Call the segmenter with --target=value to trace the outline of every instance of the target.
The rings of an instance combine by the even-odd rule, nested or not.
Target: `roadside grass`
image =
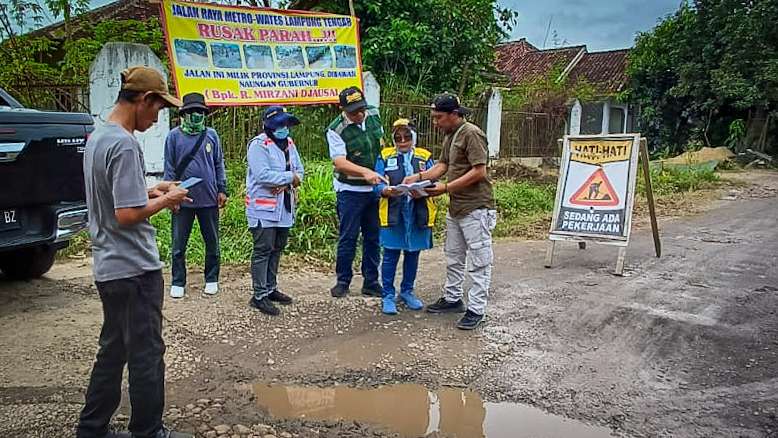
[[[715,187],[720,180],[719,175],[713,170],[705,168],[667,168],[663,169],[655,168],[650,169],[652,188],[655,196],[665,196],[711,188]],[[642,170],[638,177],[637,191],[639,195],[645,195],[646,191]]]
[[[338,230],[335,193],[332,189],[332,164],[325,161],[306,162],[306,174],[301,188],[295,226],[291,230],[287,251],[291,256],[299,257],[313,264],[326,264],[334,261]],[[556,186],[546,181],[522,177],[518,180],[502,179],[495,182],[494,189],[498,213],[498,223],[493,235],[500,238],[543,238],[548,231],[554,204]],[[220,236],[222,260],[223,264],[240,264],[250,262],[252,242],[244,210],[246,163],[241,161],[228,162],[228,182],[231,196],[227,206],[222,212],[220,223]],[[657,199],[676,197],[680,194],[716,187],[720,177],[713,171],[702,169],[655,169],[651,172],[654,192]],[[151,222],[155,226],[160,254],[164,261],[169,262],[171,251],[171,212],[165,211],[153,217]],[[203,263],[205,248],[196,223],[188,244],[187,259],[192,265]],[[445,235],[445,218],[449,199],[444,196],[436,200],[439,209],[434,233],[437,245],[441,245]],[[83,235],[75,238],[70,247],[62,252],[63,256],[75,257],[86,252],[90,240]],[[639,174],[637,196],[641,199],[645,193],[643,178]]]
[[[538,231],[543,232],[548,231],[548,226],[544,226],[550,218],[553,212],[556,189],[554,184],[540,183],[530,181],[499,181],[494,185],[494,190],[498,213],[498,223],[494,232],[495,237],[522,237],[537,238]]]

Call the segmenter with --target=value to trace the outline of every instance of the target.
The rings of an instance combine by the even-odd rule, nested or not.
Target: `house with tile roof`
[[[73,18],[71,25],[75,30],[75,34],[78,35],[82,23],[95,23],[107,20],[135,20],[144,21],[153,17],[159,18],[160,10],[159,4],[148,0],[118,0],[99,7],[95,8],[88,11],[83,14]],[[60,21],[47,26],[43,27],[30,33],[31,36],[44,36],[55,41],[60,41],[64,40],[66,35],[64,22]]]
[[[497,48],[496,68],[504,77],[508,86],[531,80],[549,73],[559,66],[563,66],[560,79],[567,78],[573,82],[584,81],[593,86],[596,92],[595,99],[584,103],[576,99],[570,103],[566,132],[573,134],[608,134],[633,132],[635,125],[636,108],[632,105],[619,101],[616,97],[623,91],[627,84],[626,66],[629,49],[589,52],[585,45],[546,49],[539,49],[523,38],[522,39],[501,44]]]

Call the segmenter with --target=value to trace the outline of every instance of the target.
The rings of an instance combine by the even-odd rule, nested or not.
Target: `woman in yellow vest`
[[[382,274],[382,312],[391,315],[397,314],[396,295],[394,280],[400,255],[404,253],[403,274],[399,296],[402,302],[411,310],[419,310],[423,308],[423,302],[414,295],[414,285],[418,267],[420,251],[432,248],[432,227],[434,223],[436,210],[432,199],[428,197],[414,197],[397,189],[405,177],[421,172],[432,167],[434,163],[430,152],[422,148],[416,147],[416,132],[408,119],[400,119],[393,123],[392,131],[394,147],[388,147],[383,149],[375,167],[375,172],[389,180],[389,184],[382,183],[374,187],[381,196],[379,203],[380,243],[383,249]]]

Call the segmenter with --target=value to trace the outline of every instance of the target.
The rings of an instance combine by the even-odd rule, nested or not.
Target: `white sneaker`
[[[185,294],[185,288],[181,286],[177,286],[173,285],[170,290],[170,296],[177,299],[179,298],[183,298]]]
[[[209,282],[211,283],[206,283],[205,286],[204,293],[207,295],[214,295],[218,293],[218,283],[216,282]]]

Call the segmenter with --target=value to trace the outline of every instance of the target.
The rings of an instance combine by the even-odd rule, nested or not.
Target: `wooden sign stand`
[[[634,193],[636,178],[630,178],[625,211],[627,215],[625,222],[626,239],[620,240],[613,240],[595,236],[585,236],[555,233],[554,230],[558,216],[564,190],[562,174],[561,174],[557,190],[554,215],[545,258],[545,268],[552,268],[556,241],[562,241],[577,242],[580,250],[586,249],[587,242],[591,242],[608,245],[618,246],[619,248],[614,275],[623,276],[631,225],[631,215],[634,198]],[[661,257],[661,246],[649,168],[649,158],[646,138],[640,138],[639,145],[639,161],[644,177],[646,193],[656,257]],[[564,161],[568,158],[563,157],[563,167],[567,164]]]

